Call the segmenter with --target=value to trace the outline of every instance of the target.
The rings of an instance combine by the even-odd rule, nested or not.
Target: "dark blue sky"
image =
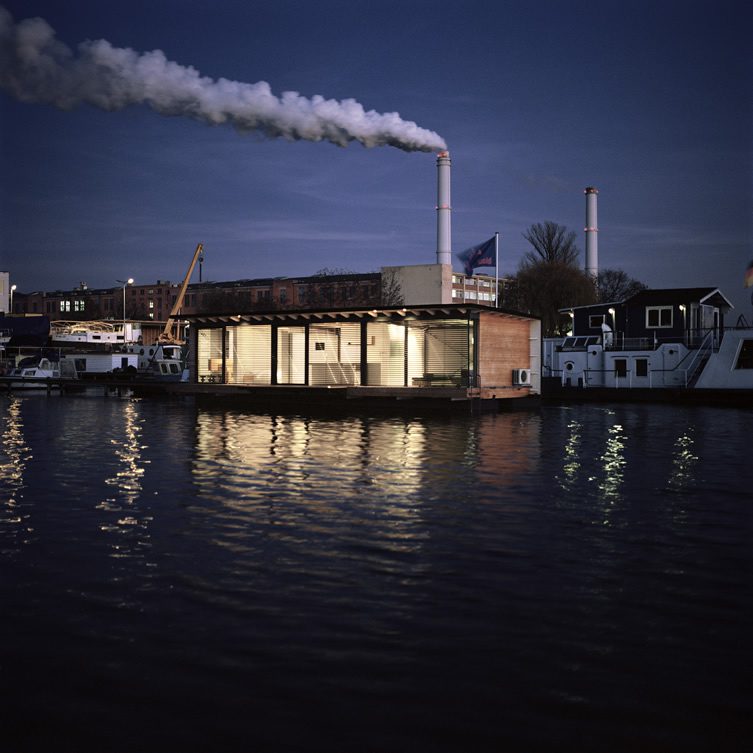
[[[391,112],[443,136],[452,154],[453,251],[459,251],[500,231],[501,275],[514,272],[527,245],[521,234],[533,223],[550,219],[574,229],[584,249],[584,186],[599,188],[599,266],[620,268],[653,287],[718,285],[750,320],[749,292],[742,288],[744,269],[753,256],[753,21],[747,2],[576,2],[341,1],[157,0],[127,2],[0,0],[16,22],[34,15],[44,18],[68,47],[103,37],[116,47],[163,51],[167,58],[207,76],[251,83],[267,81],[276,96],[291,89],[306,97],[355,98],[368,110]],[[197,241],[205,244],[204,280],[306,275],[327,266],[367,272],[385,265],[435,262],[436,157],[430,153],[265,138],[183,117],[164,117],[141,105],[109,113],[86,105],[65,112],[47,104],[23,103],[0,90],[0,269],[7,269],[21,291],[70,287],[84,280],[91,286],[109,286],[130,275],[140,282],[183,278]]]

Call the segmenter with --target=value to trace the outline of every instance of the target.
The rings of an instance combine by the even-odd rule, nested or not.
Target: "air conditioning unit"
[[[514,386],[531,386],[531,373],[529,369],[523,368],[513,369],[512,373],[513,383]]]

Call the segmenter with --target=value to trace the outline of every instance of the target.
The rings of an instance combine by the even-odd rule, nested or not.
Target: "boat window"
[[[753,369],[753,340],[747,339],[741,342],[735,367],[737,369]]]
[[[589,315],[589,328],[594,329],[601,328],[601,327],[605,320],[603,313],[599,315]]]
[[[627,377],[627,359],[622,358],[614,359],[614,371],[616,377]]]
[[[646,328],[671,328],[673,325],[673,310],[672,306],[646,306]]]
[[[636,377],[644,377],[648,376],[648,359],[644,358],[636,358],[635,361],[635,371]]]

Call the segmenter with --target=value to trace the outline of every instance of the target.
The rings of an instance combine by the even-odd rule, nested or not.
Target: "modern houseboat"
[[[450,304],[361,309],[277,311],[185,316],[189,323],[189,382],[196,385],[243,388],[247,395],[258,389],[268,399],[275,393],[268,388],[299,387],[298,394],[312,398],[315,390],[339,390],[348,399],[405,399],[434,397],[452,401],[493,400],[527,397],[540,394],[541,358],[540,320],[526,315],[477,305]]]

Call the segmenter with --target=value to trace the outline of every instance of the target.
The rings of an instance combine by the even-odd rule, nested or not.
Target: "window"
[[[281,288],[279,292],[279,300],[281,304],[283,304],[287,302],[287,297],[288,293],[286,288]]]
[[[60,303],[60,311],[63,312],[69,312],[71,309],[71,302],[69,301],[61,300]]]
[[[738,369],[753,369],[753,340],[743,340],[741,344],[735,368]]]
[[[149,299],[148,304],[149,309],[154,309],[154,301]]]
[[[605,320],[603,313],[599,315],[589,315],[589,328],[601,328],[601,327]]]
[[[643,358],[639,358],[635,360],[635,371],[636,377],[648,377],[648,359]]]
[[[614,365],[615,377],[627,377],[627,359],[622,358],[614,359]]]
[[[83,312],[85,309],[85,301],[83,300],[77,299],[73,301],[73,310],[79,312]]]
[[[656,306],[652,307],[646,307],[646,328],[668,328],[672,327],[673,321],[673,310],[671,306]]]

